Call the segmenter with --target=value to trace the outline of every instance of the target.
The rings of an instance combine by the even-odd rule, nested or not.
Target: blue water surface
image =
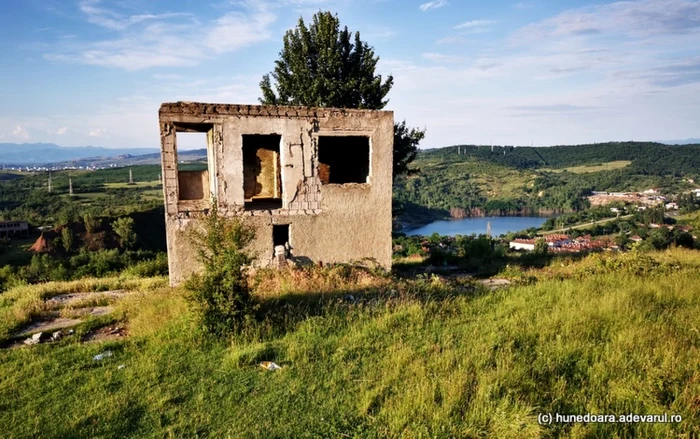
[[[533,227],[540,227],[549,217],[511,217],[483,217],[436,221],[421,227],[403,231],[408,235],[430,235],[434,233],[447,236],[479,234],[486,234],[487,228],[487,223],[491,222],[491,236],[499,236],[511,232],[521,231]]]

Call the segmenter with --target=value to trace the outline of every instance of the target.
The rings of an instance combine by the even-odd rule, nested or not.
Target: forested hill
[[[488,146],[463,145],[424,150],[419,153],[420,158],[431,161],[437,160],[447,162],[462,161],[463,157],[457,155],[458,151],[464,156],[519,169],[562,168],[623,160],[631,161],[630,170],[641,174],[681,176],[700,173],[700,144],[678,146],[649,142],[609,142],[607,143],[569,146],[536,147]]]
[[[450,216],[534,214],[549,214],[588,208],[587,196],[593,191],[640,191],[655,187],[669,194],[677,194],[699,186],[691,181],[700,182],[700,145],[674,146],[648,142],[611,142],[589,145],[542,147],[526,147],[461,145],[420,151],[412,166],[420,170],[415,175],[396,177],[394,184],[395,213],[399,214],[399,223],[408,223]]]

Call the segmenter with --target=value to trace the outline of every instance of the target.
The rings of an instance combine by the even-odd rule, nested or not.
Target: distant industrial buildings
[[[29,227],[27,221],[0,221],[0,238],[7,238],[23,236],[29,236]]]

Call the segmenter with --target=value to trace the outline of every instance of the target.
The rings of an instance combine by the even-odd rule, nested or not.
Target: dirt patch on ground
[[[19,346],[58,341],[64,336],[73,334],[72,328],[82,323],[89,317],[99,317],[111,314],[115,311],[113,303],[129,293],[125,290],[111,290],[113,291],[62,294],[45,300],[46,308],[40,317],[17,333],[15,338],[30,338],[10,343],[7,347],[13,348]],[[91,331],[83,337],[83,341],[101,341],[117,339],[127,336],[127,330],[122,326],[110,326]]]
[[[63,318],[59,318],[37,322],[31,324],[23,329],[18,335],[21,336],[27,336],[41,332],[46,332],[46,333],[76,326],[82,322],[80,319]]]
[[[84,336],[82,340],[85,342],[97,342],[115,340],[125,337],[129,334],[128,333],[125,327],[120,325],[121,326],[112,326],[100,328],[96,330],[90,332]]]
[[[80,317],[87,316],[102,316],[110,314],[114,312],[115,308],[112,306],[101,306],[97,307],[80,308],[72,311]]]
[[[49,307],[68,307],[78,305],[82,302],[89,300],[112,299],[112,298],[117,299],[129,294],[124,290],[110,290],[112,291],[99,292],[77,293],[66,294],[55,296],[47,300],[46,303]]]
[[[486,279],[478,281],[481,283],[492,291],[497,289],[506,287],[510,285],[512,282],[506,279],[494,278]]]

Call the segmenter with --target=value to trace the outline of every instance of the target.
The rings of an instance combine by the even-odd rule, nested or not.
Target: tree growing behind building
[[[126,249],[132,248],[137,242],[137,236],[134,230],[134,222],[133,218],[129,217],[122,217],[112,222],[112,227],[115,233],[118,237],[120,246]]]
[[[199,259],[203,266],[202,272],[194,274],[185,282],[185,288],[190,292],[189,299],[194,305],[204,331],[216,335],[223,335],[240,330],[248,319],[252,318],[255,308],[245,268],[251,263],[252,257],[245,249],[254,239],[255,234],[252,228],[244,224],[237,218],[226,218],[218,215],[218,210],[214,201],[212,210],[203,222],[203,229],[192,232],[191,238],[197,250]]]
[[[386,97],[393,85],[393,78],[390,74],[385,79],[375,73],[378,58],[369,44],[361,40],[359,32],[350,32],[346,26],[341,30],[339,18],[328,11],[320,11],[313,16],[309,26],[300,18],[296,28],[287,31],[283,39],[283,46],[272,72],[264,75],[260,85],[262,93],[261,103],[269,105],[290,105],[381,110],[388,104]],[[416,157],[418,144],[425,137],[425,131],[415,128],[408,128],[405,121],[394,125],[394,159],[393,172],[394,176],[409,172],[408,164]]]

